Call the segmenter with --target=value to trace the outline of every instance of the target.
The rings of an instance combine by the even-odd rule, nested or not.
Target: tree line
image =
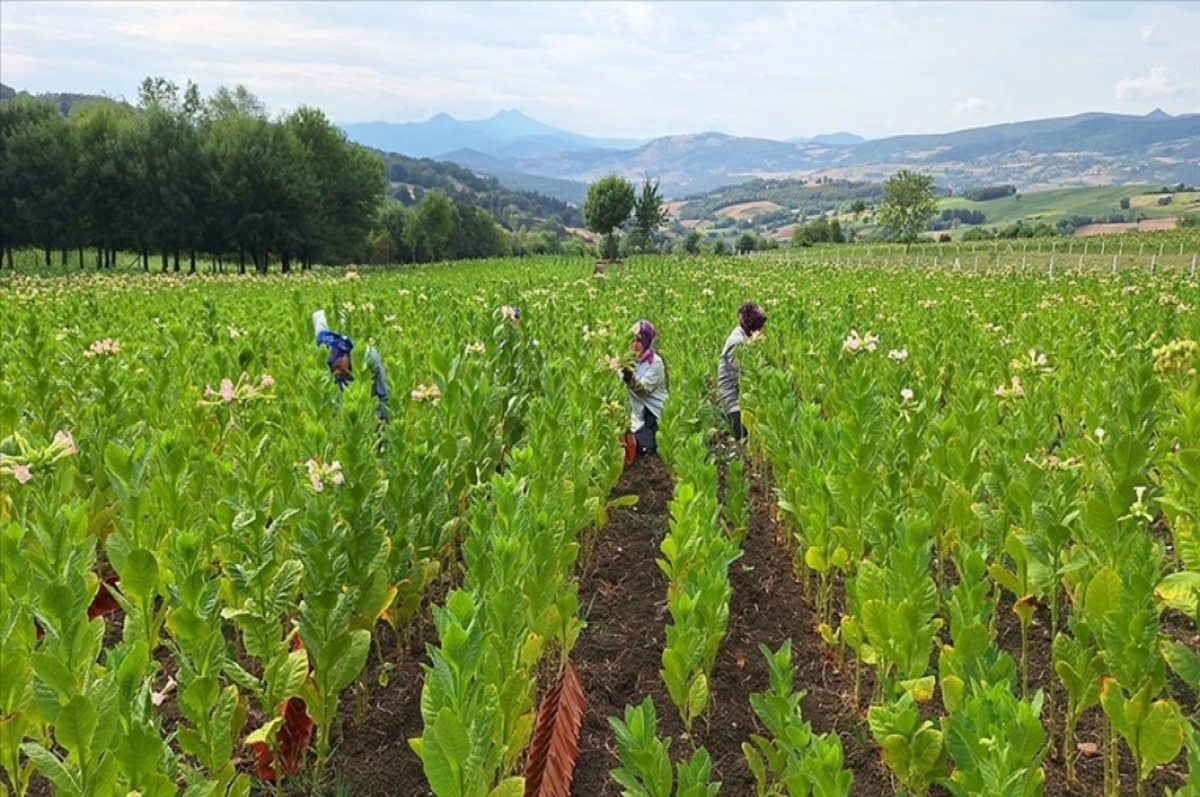
[[[461,204],[437,189],[409,199],[409,207],[388,198],[388,176],[382,155],[353,143],[317,109],[303,106],[281,118],[270,119],[262,102],[243,87],[222,87],[206,98],[191,81],[184,89],[163,78],[148,78],[140,85],[137,106],[104,97],[73,104],[65,116],[59,103],[22,94],[0,103],[0,246],[11,269],[14,250],[33,248],[42,251],[47,266],[58,251],[65,266],[73,254],[85,268],[85,253],[94,252],[97,269],[114,269],[120,252],[135,252],[146,270],[160,257],[162,270],[196,270],[197,258],[209,260],[217,270],[251,267],[262,274],[275,262],[286,273],[296,267],[374,260],[387,263],[501,255],[508,253],[508,237],[486,210]]]

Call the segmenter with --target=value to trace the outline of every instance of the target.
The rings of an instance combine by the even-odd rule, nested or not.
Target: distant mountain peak
[[[1173,118],[1170,114],[1168,114],[1160,108],[1155,108],[1144,117],[1151,120],[1167,120]]]

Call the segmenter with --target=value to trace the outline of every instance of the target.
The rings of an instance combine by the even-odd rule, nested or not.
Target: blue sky
[[[277,113],[305,104],[320,107],[334,121],[421,121],[441,111],[470,120],[515,107],[544,122],[594,136],[643,138],[711,130],[779,139],[845,130],[872,137],[948,130],[1095,110],[1143,114],[1158,106],[1170,113],[1200,112],[1200,2],[962,2],[940,3],[504,2],[372,3],[43,2],[5,0],[0,5],[0,80],[20,90],[98,92],[135,99],[138,84],[147,74],[197,82],[204,93],[241,82]]]

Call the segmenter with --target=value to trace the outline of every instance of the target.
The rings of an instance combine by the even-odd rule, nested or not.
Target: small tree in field
[[[643,183],[641,194],[636,198],[634,208],[635,229],[628,242],[634,244],[636,235],[636,245],[646,252],[654,249],[654,233],[666,220],[666,213],[663,206],[663,201],[658,189],[659,185],[657,181],[652,184],[647,177]]]
[[[918,240],[936,209],[936,198],[934,194],[932,176],[902,170],[885,182],[882,202],[878,206],[876,217],[877,223],[893,232],[900,241],[909,244]]]
[[[593,183],[589,187],[583,207],[583,214],[586,227],[591,231],[604,236],[602,247],[602,257],[609,260],[616,259],[618,255],[617,229],[629,219],[635,204],[635,192],[631,182],[615,174],[610,174]]]

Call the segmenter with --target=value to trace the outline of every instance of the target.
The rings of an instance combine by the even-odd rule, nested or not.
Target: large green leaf
[[[1184,730],[1183,721],[1178,704],[1171,700],[1159,700],[1152,704],[1142,725],[1139,743],[1142,757],[1141,778],[1146,778],[1155,767],[1172,761],[1179,753],[1183,746]]]
[[[89,697],[77,693],[62,707],[55,729],[56,740],[74,756],[81,757],[86,760],[98,722],[97,710]]]
[[[368,656],[370,644],[370,632],[363,628],[338,635],[331,644],[330,656],[332,660],[329,674],[325,681],[331,691],[337,693],[351,684],[361,672]]]

